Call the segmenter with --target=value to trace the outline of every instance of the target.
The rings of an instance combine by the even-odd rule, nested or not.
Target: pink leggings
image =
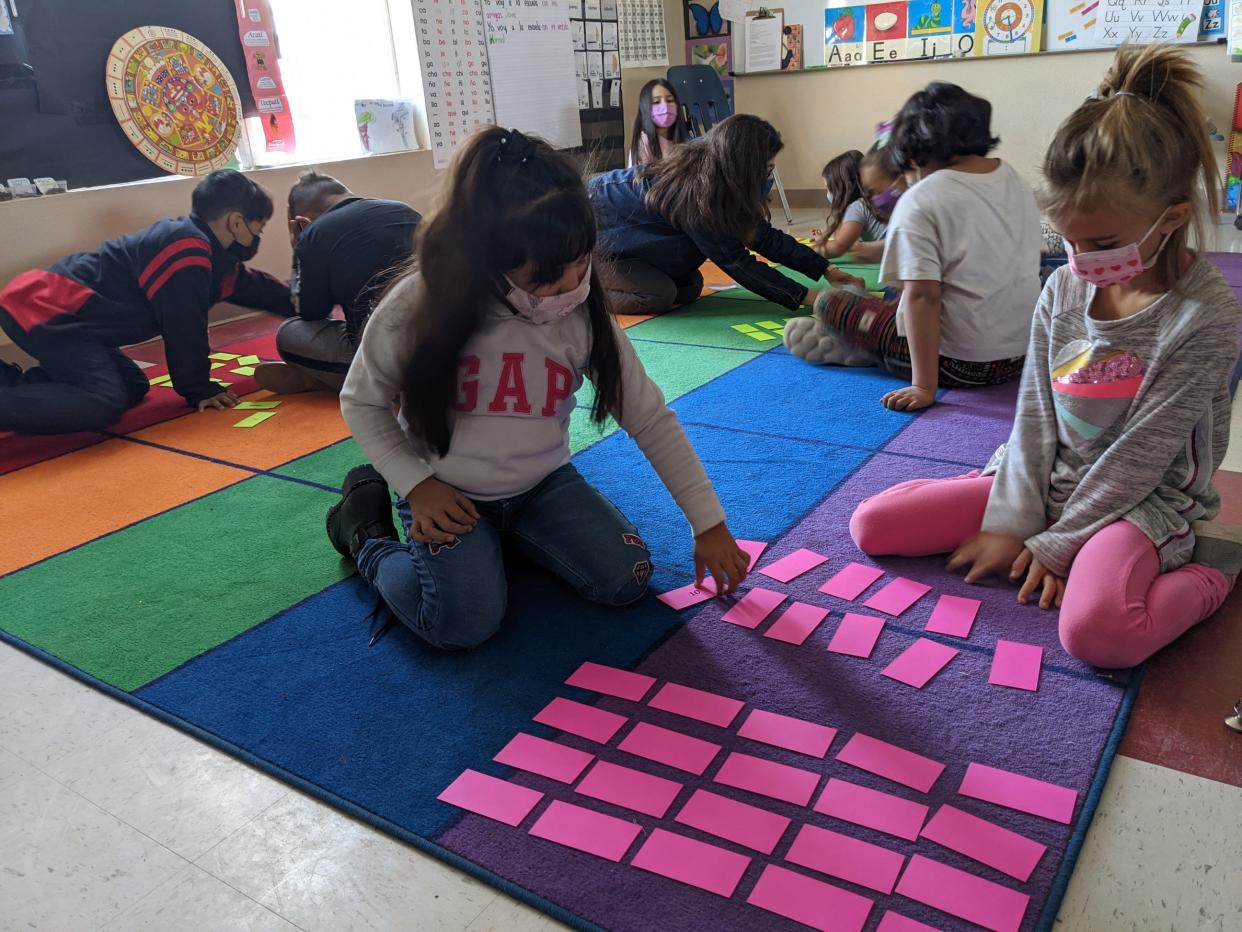
[[[1232,587],[1232,580],[1214,569],[1192,563],[1162,575],[1156,548],[1140,530],[1123,519],[1103,528],[1082,547],[1071,566],[1059,619],[1059,638],[1067,652],[1083,661],[1103,668],[1122,668],[1137,665],[1217,610]],[[974,472],[956,478],[907,481],[861,503],[850,521],[851,534],[861,550],[870,555],[922,556],[950,552],[979,532],[993,479]]]

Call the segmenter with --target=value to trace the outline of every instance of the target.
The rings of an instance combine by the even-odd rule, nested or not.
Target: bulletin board
[[[576,84],[583,153],[591,170],[602,171],[623,167],[625,162],[625,128],[622,104],[622,70],[617,0],[569,0],[569,12],[574,51]]]

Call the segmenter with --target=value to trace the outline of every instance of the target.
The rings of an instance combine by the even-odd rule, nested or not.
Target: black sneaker
[[[363,465],[349,471],[342,489],[342,499],[328,511],[326,522],[328,536],[335,549],[343,556],[355,559],[366,541],[372,539],[399,539],[392,517],[392,502],[386,482],[371,465]]]
[[[20,384],[23,380],[23,371],[21,367],[15,364],[0,361],[0,387],[14,387]]]

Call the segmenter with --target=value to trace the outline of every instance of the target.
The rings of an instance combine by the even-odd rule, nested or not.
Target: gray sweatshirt
[[[1220,502],[1211,480],[1227,449],[1230,425],[1229,379],[1238,355],[1242,308],[1218,271],[1206,259],[1198,258],[1173,290],[1136,315],[1116,321],[1094,320],[1088,313],[1096,290],[1062,267],[1049,279],[1036,310],[1013,430],[989,499],[982,530],[1022,536],[1028,548],[1047,568],[1064,577],[1080,548],[1100,529],[1120,519],[1129,520],[1154,542],[1164,573],[1188,562],[1195,544],[1188,522],[1216,517]]]
[[[552,323],[535,324],[497,302],[481,328],[468,340],[459,360],[457,402],[451,416],[451,448],[444,458],[436,456],[395,410],[413,351],[408,328],[421,280],[416,274],[391,290],[371,316],[341,393],[341,409],[355,440],[390,486],[403,497],[431,475],[478,500],[509,498],[528,491],[569,460],[568,425],[589,362],[592,326],[583,307]],[[687,518],[696,535],[724,521],[724,512],[700,461],[660,390],[648,376],[623,330],[615,328],[621,362],[624,411],[617,417],[621,427],[635,440]]]

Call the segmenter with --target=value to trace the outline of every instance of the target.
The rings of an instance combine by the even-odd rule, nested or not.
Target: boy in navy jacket
[[[0,429],[36,435],[105,429],[144,397],[150,385],[142,370],[118,348],[162,336],[172,385],[192,407],[223,409],[237,404],[237,397],[210,378],[208,311],[220,300],[288,316],[293,313],[288,285],[244,265],[258,250],[262,229],[273,213],[273,201],[263,189],[237,171],[223,170],[207,175],[194,189],[190,216],[162,220],[145,229],[105,242],[94,251],[73,254],[45,269],[20,273],[0,294],[0,328],[40,365],[23,373],[17,366],[0,364]]]

